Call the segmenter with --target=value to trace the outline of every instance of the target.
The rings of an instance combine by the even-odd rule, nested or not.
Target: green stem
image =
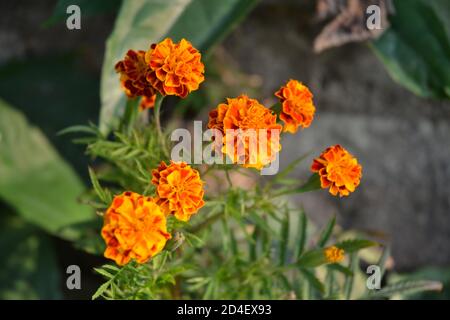
[[[229,172],[228,168],[227,170],[226,168],[225,172],[228,183],[231,188],[233,187],[233,185]]]
[[[212,215],[208,218],[198,225],[194,227],[189,231],[194,234],[195,234],[202,230],[213,223],[224,215],[224,210],[222,210]]]
[[[169,158],[170,157],[165,138],[162,129],[160,119],[160,113],[162,102],[164,98],[163,96],[159,95],[158,95],[155,102],[154,111],[155,123],[159,139],[164,153],[167,158]]]
[[[125,111],[124,115],[120,124],[120,131],[129,134],[132,130],[134,126],[136,120],[138,116],[139,111],[138,109],[139,101],[138,97],[133,99],[128,99],[126,104]]]

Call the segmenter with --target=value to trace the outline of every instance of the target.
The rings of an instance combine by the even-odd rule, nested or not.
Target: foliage
[[[117,299],[318,299],[342,299],[357,298],[352,292],[355,274],[360,273],[358,251],[379,245],[372,241],[356,238],[339,238],[335,231],[335,216],[320,231],[313,231],[303,210],[294,206],[285,198],[280,196],[279,190],[314,190],[321,187],[311,188],[311,179],[292,185],[292,181],[283,178],[301,162],[302,157],[280,173],[281,179],[269,180],[253,189],[240,188],[229,184],[224,192],[208,193],[205,207],[188,223],[182,223],[173,218],[169,220],[168,231],[175,235],[169,242],[165,250],[145,264],[131,263],[123,267],[107,264],[95,270],[107,280],[98,289],[92,298]],[[154,123],[146,123],[138,120],[122,122],[122,127],[107,140],[95,126],[68,128],[70,132],[81,131],[90,135],[76,141],[86,143],[88,153],[95,158],[100,157],[105,161],[97,174],[91,169],[91,178],[96,193],[91,200],[101,212],[111,203],[111,194],[130,189],[151,195],[149,168],[154,167],[160,159],[166,160],[160,143],[152,138],[158,136]],[[323,251],[328,245],[334,245],[345,250],[348,258],[344,263],[327,263]],[[214,174],[221,171],[226,175],[242,172],[238,167],[225,165],[215,165],[203,171],[202,177],[215,178]],[[371,296],[365,290],[360,297],[368,299],[383,297],[406,290],[401,283]],[[436,289],[414,283],[406,285],[418,289]],[[138,156],[128,157],[130,153]]]
[[[147,49],[149,44],[168,36],[176,40],[186,36],[205,56],[253,7],[258,0],[135,0],[123,2],[113,31],[108,41],[102,74],[100,125],[76,126],[66,129],[61,133],[84,133],[75,143],[87,145],[87,153],[94,161],[88,171],[93,188],[86,192],[79,178],[52,147],[40,130],[29,124],[22,114],[0,100],[0,198],[9,204],[20,216],[1,216],[0,248],[3,264],[0,268],[0,298],[60,298],[58,268],[49,233],[73,241],[76,246],[94,254],[99,254],[104,248],[98,233],[101,221],[86,204],[90,205],[101,216],[112,201],[114,195],[125,190],[133,190],[145,195],[154,194],[154,187],[150,183],[152,170],[163,160],[168,161],[166,132],[162,132],[159,121],[159,106],[150,122],[147,113],[137,113],[137,100],[125,102],[113,64],[121,59],[127,49]],[[320,188],[319,175],[312,175],[303,182],[287,177],[305,157],[295,160],[273,179],[249,189],[233,185],[229,174],[249,174],[233,166],[198,167],[203,177],[229,181],[226,189],[207,194],[205,207],[188,224],[169,217],[168,230],[173,236],[162,252],[145,264],[131,262],[123,267],[107,264],[94,269],[107,280],[92,297],[108,299],[335,299],[409,297],[418,292],[441,289],[440,282],[428,273],[415,277],[403,276],[389,278],[389,284],[378,291],[356,290],[361,274],[360,261],[365,260],[360,250],[374,250],[380,244],[360,237],[342,237],[334,216],[319,232],[309,220],[303,209],[292,204],[283,196],[313,191]],[[449,46],[448,4],[442,0],[428,3],[422,0],[414,0],[409,7],[396,0],[398,14],[392,17],[392,27],[373,47],[394,78],[422,97],[449,98]],[[64,19],[67,4],[79,4],[87,15],[111,11],[118,7],[121,1],[71,1],[59,0],[53,15],[44,25],[48,26]],[[39,75],[47,73],[51,65],[55,79],[63,78],[65,91],[77,86],[91,87],[92,82],[80,82],[74,72],[62,69],[55,72],[53,57],[50,64],[38,63],[24,66],[22,72]],[[345,250],[345,262],[329,263],[324,256],[324,248],[332,245]],[[52,95],[51,103],[58,105],[58,98],[66,104],[67,92],[57,89],[58,95]],[[17,70],[17,65],[1,70],[0,77],[11,79]],[[389,250],[384,250],[379,260],[383,275]],[[8,80],[2,92],[12,91],[16,84]],[[25,94],[17,99],[27,99],[35,94]],[[35,89],[26,82],[24,90]],[[418,40],[414,33],[425,35]]]
[[[81,205],[77,200],[84,189],[83,185],[71,168],[65,163],[48,142],[42,133],[36,128],[29,125],[23,115],[12,109],[6,102],[0,101],[0,136],[2,148],[0,155],[0,197],[16,209],[23,218],[51,233],[69,239],[74,239],[78,236],[76,230],[70,229],[71,225],[90,220],[93,216],[89,207]]]
[[[409,1],[395,0],[394,2],[396,13],[390,17],[391,26],[378,40],[374,42],[372,47],[377,55],[385,65],[392,78],[419,96],[430,98],[450,99],[450,93],[450,37],[450,3],[446,0],[413,0]]]
[[[56,299],[61,298],[59,286],[59,276],[57,262],[49,237],[32,225],[24,222],[20,217],[9,214],[0,216],[0,250],[2,258],[2,263],[0,267],[0,299]]]

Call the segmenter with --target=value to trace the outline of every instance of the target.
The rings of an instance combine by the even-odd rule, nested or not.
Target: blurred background
[[[395,273],[426,274],[429,279],[441,280],[447,285],[450,280],[450,117],[450,7],[445,0],[414,1],[410,11],[404,12],[407,0],[387,1],[357,1],[257,0],[248,14],[235,22],[226,37],[208,55],[206,80],[200,91],[187,100],[173,114],[188,127],[193,118],[207,120],[207,112],[226,97],[246,93],[269,105],[275,102],[274,92],[290,78],[298,79],[308,85],[313,93],[317,112],[311,128],[283,138],[280,167],[311,150],[311,158],[327,146],[340,143],[358,157],[364,169],[361,187],[347,199],[336,199],[323,192],[302,195],[294,200],[302,203],[309,217],[320,226],[335,213],[342,228],[362,230],[379,235],[391,244]],[[81,30],[68,30],[65,24],[67,1],[44,0],[36,1],[0,1],[0,97],[1,101],[0,117],[0,298],[89,298],[102,280],[90,270],[103,262],[102,258],[72,245],[73,233],[68,231],[59,236],[60,224],[49,230],[46,223],[36,219],[37,211],[46,209],[29,200],[39,189],[36,198],[46,197],[45,189],[54,185],[46,173],[49,167],[36,165],[40,153],[53,156],[41,161],[53,166],[57,162],[65,163],[59,169],[78,185],[70,189],[74,195],[89,184],[87,167],[89,163],[82,146],[72,143],[70,137],[56,134],[68,126],[98,122],[100,109],[100,84],[106,40],[112,31],[122,1],[78,1],[82,14]],[[11,156],[1,138],[7,134],[22,135],[23,117],[40,131],[38,140],[47,139],[41,149],[34,138],[17,153]],[[366,15],[358,10],[358,2],[362,9],[374,3],[382,7],[383,29],[371,32],[359,26]],[[81,290],[66,290],[66,267],[71,264],[80,265],[83,274]],[[308,161],[295,174],[304,179]],[[95,214],[88,212],[86,220],[95,220]],[[70,222],[83,222],[81,215]],[[448,297],[447,289],[442,295],[429,297]],[[27,168],[28,163],[33,165],[34,173]],[[56,194],[49,201],[58,203]],[[55,203],[54,211],[61,213]]]

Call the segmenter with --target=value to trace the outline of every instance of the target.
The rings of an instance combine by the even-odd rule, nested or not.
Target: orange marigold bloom
[[[356,189],[360,182],[362,174],[362,168],[357,159],[340,145],[336,145],[326,149],[318,158],[314,159],[311,167],[311,171],[319,173],[322,188],[329,188],[329,192],[335,196],[339,193],[340,196],[347,196]]]
[[[203,199],[204,193],[203,186],[204,182],[200,178],[199,172],[188,165],[184,162],[176,162],[172,161],[168,167],[163,160],[158,168],[152,171],[152,183],[157,187],[158,203],[166,214],[174,214],[176,218],[182,221],[188,221],[192,215],[196,213],[205,204]]]
[[[209,113],[209,119],[208,128],[220,130],[224,135],[222,152],[227,155],[235,163],[239,163],[248,168],[250,167],[261,169],[266,165],[275,160],[276,154],[280,151],[281,147],[279,141],[279,137],[282,127],[276,123],[277,116],[269,109],[260,104],[257,100],[251,99],[244,94],[236,98],[228,98],[226,103],[222,103],[214,110]],[[261,139],[266,139],[266,147]]]
[[[142,96],[147,99],[145,106],[147,108],[154,106],[149,103],[153,98],[153,103],[154,105],[155,90],[147,80],[146,78],[149,71],[150,70],[145,61],[145,51],[139,50],[140,51],[129,50],[124,59],[118,62],[115,66],[116,72],[120,74],[120,79],[122,87],[129,98],[135,98],[139,96]]]
[[[280,114],[280,118],[284,123],[283,132],[297,133],[298,127],[308,128],[309,127],[313,119],[315,111],[315,107],[313,104],[313,95],[308,88],[297,80],[289,80],[286,85],[280,88],[275,94],[279,99],[282,104],[282,109]]]
[[[114,260],[119,265],[124,265],[134,259],[139,263],[144,263],[163,249],[167,241],[172,236],[167,232],[166,225],[166,217],[152,197],[145,197],[133,192],[125,192],[115,197],[111,205],[107,210],[104,217],[104,224],[101,232],[102,236],[106,243],[107,247],[104,253],[104,257]]]
[[[344,250],[335,246],[332,246],[324,249],[324,254],[326,259],[328,263],[337,263],[343,261],[345,253]]]
[[[175,43],[169,38],[168,38],[157,44],[153,44],[150,49],[145,55],[145,61],[151,69],[146,78],[152,85],[156,89],[163,95],[176,95],[180,97],[185,98],[190,92],[198,89],[200,83],[204,81],[204,66],[201,60],[201,53],[196,49],[192,45],[189,41],[182,39],[179,43]]]
[[[156,98],[156,94],[153,95],[149,97],[147,96],[143,96],[140,102],[139,106],[139,110],[143,111],[144,110],[153,108],[155,104]]]

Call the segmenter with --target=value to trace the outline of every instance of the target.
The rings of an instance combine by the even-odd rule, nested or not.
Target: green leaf
[[[323,249],[316,249],[305,252],[302,256],[301,256],[297,263],[299,267],[308,268],[314,268],[327,263],[327,261],[323,251]]]
[[[307,153],[301,156],[294,160],[288,165],[279,173],[275,176],[274,182],[278,182],[285,178],[304,160],[309,156],[310,152]]]
[[[125,101],[125,95],[119,86],[119,78],[113,69],[116,62],[122,59],[128,49],[141,50],[147,50],[151,44],[159,41],[166,37],[171,37],[175,41],[179,41],[183,37],[192,42],[194,46],[204,54],[216,43],[222,39],[250,10],[259,0],[134,0],[132,1],[124,1],[117,18],[114,29],[107,41],[101,81],[101,101],[100,128],[102,132],[107,132],[118,125],[119,118],[124,111]]]
[[[1,255],[0,274],[0,299],[61,299],[62,295],[60,291],[60,279],[59,275],[58,264],[50,238],[41,232],[34,226],[26,223],[20,218],[16,216],[6,218],[2,217],[0,225],[0,251]]]
[[[320,238],[319,236],[318,246],[321,248],[323,248],[326,244],[330,237],[334,228],[336,221],[336,216],[333,216],[330,220],[327,225],[321,233]]]
[[[189,232],[185,232],[186,241],[192,246],[196,248],[200,248],[203,247],[205,243],[203,239],[194,234]]]
[[[101,296],[109,287],[111,283],[109,281],[104,283],[103,283],[92,296],[92,300],[94,300]]]
[[[93,135],[98,135],[99,133],[96,129],[96,127],[84,125],[75,125],[64,129],[58,132],[58,135],[64,135],[70,133],[85,133]]]
[[[280,192],[275,194],[273,197],[277,197],[283,195],[295,193],[303,193],[321,189],[321,186],[320,177],[318,174],[314,173],[304,184],[298,187],[294,188],[289,188]]]
[[[385,287],[379,290],[375,291],[371,291],[365,298],[375,298],[390,297],[396,294],[409,294],[426,291],[441,291],[443,286],[441,282],[436,281],[418,280],[405,280]]]
[[[94,268],[95,271],[106,278],[106,279],[110,279],[114,277],[114,275],[107,271],[103,268]]]
[[[77,198],[83,193],[84,187],[80,180],[71,168],[56,152],[39,129],[29,125],[23,115],[0,99],[0,197],[13,207],[25,219],[51,233],[69,239],[77,238],[77,231],[70,229],[71,225],[87,221],[95,217],[89,207],[78,203]]]
[[[330,269],[341,273],[345,275],[346,276],[352,277],[353,275],[353,271],[349,268],[339,264],[335,263],[333,264],[329,264],[328,267]]]
[[[400,0],[394,0],[396,14],[390,17],[391,26],[378,40],[374,41],[372,47],[387,69],[392,78],[419,96],[446,99],[450,99],[450,2],[446,0],[412,0],[408,1]]]
[[[253,212],[249,212],[249,218],[253,224],[257,226],[266,233],[271,235],[271,236],[275,238],[280,239],[280,235],[272,229],[268,222],[267,222],[266,218],[261,217],[258,213],[251,211]]]
[[[351,253],[349,257],[349,269],[352,271],[353,275],[351,276],[346,275],[345,277],[343,290],[345,299],[349,300],[351,298],[354,284],[355,280],[354,279],[354,274],[356,274],[358,268],[359,262],[359,258],[356,253]]]
[[[307,218],[305,212],[302,210],[298,219],[299,219],[299,223],[297,231],[298,235],[298,237],[296,241],[294,253],[294,257],[297,259],[302,255],[305,247],[306,242],[307,222]]]
[[[341,242],[335,244],[336,247],[343,249],[346,253],[350,253],[358,251],[362,249],[378,245],[378,243],[369,240],[359,239],[352,239],[348,240],[345,240]]]
[[[282,221],[281,226],[281,238],[279,242],[279,264],[283,266],[286,262],[289,237],[290,216],[288,210],[286,210],[284,218]]]
[[[325,292],[325,287],[323,283],[317,278],[313,272],[309,270],[301,269],[301,273],[303,274],[305,278],[312,287],[318,291],[323,295]]]
[[[91,182],[93,186],[95,192],[100,200],[105,204],[107,204],[111,202],[106,191],[102,188],[98,180],[97,176],[92,168],[89,167],[88,169]]]

